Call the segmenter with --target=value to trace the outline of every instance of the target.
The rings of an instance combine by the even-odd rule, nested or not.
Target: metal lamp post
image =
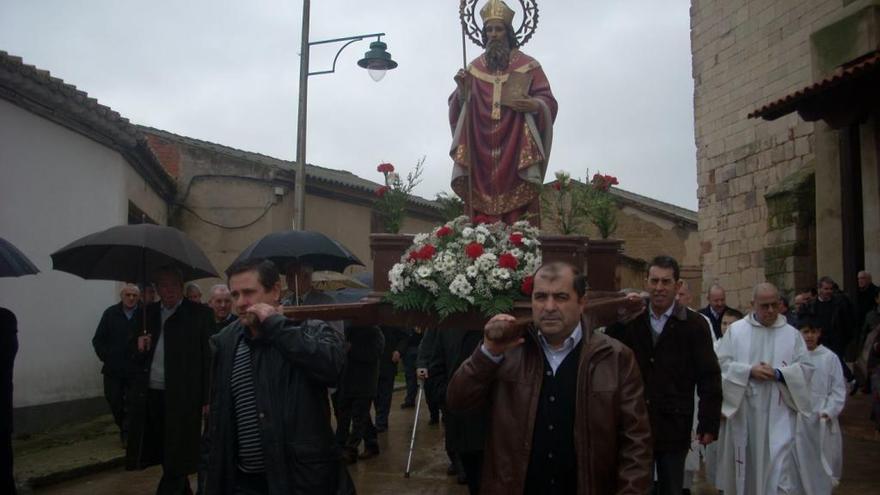
[[[368,38],[376,37],[376,41],[370,43],[370,49],[361,60],[357,62],[359,66],[366,69],[373,80],[377,82],[383,78],[387,70],[395,69],[398,65],[387,51],[387,45],[380,40],[385,33],[365,34],[312,42],[309,39],[310,0],[303,0],[302,32],[301,37],[301,60],[299,78],[298,116],[297,135],[297,145],[295,177],[295,217],[294,228],[301,230],[305,228],[304,212],[306,172],[305,174],[307,117],[308,77],[314,75],[328,74],[335,72],[337,60],[342,51],[352,43]],[[314,45],[334,43],[345,42],[337,52],[330,70],[309,72],[309,57],[310,47]]]

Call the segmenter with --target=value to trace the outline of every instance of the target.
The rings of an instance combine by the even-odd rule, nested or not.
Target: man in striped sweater
[[[200,480],[202,492],[213,494],[263,493],[268,494],[307,493],[353,493],[354,488],[334,441],[334,435],[331,427],[327,388],[337,383],[345,359],[343,336],[324,322],[315,320],[300,322],[287,319],[279,310],[280,280],[277,268],[271,261],[257,260],[237,264],[227,269],[230,291],[240,318],[210,339],[214,353],[210,415],[203,442],[203,455]]]

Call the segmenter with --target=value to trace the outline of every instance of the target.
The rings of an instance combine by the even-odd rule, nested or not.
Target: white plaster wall
[[[127,222],[127,197],[125,183],[125,169],[130,167],[120,154],[92,140],[22,109],[4,100],[0,102],[0,235],[17,246],[38,266],[42,273],[20,278],[0,278],[0,305],[11,309],[18,317],[19,352],[16,359],[14,382],[14,408],[98,396],[102,394],[100,366],[91,346],[91,340],[102,311],[117,300],[116,283],[107,281],[87,281],[73,275],[52,270],[49,254],[80,236]]]

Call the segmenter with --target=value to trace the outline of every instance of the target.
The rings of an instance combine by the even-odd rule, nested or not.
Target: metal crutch
[[[415,415],[407,460],[404,476],[405,478],[409,478],[410,476],[414,446],[418,422],[423,389],[423,383],[421,379],[417,383],[418,391],[416,401]]]

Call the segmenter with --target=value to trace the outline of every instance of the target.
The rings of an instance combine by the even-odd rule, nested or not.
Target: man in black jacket
[[[618,324],[609,329],[609,334],[621,341],[633,350],[644,380],[646,404],[651,423],[654,442],[654,462],[657,475],[656,495],[681,495],[683,486],[684,465],[691,441],[695,388],[699,397],[697,434],[700,443],[705,446],[717,439],[720,425],[722,397],[720,369],[705,319],[675,302],[675,296],[681,283],[678,263],[670,256],[657,256],[650,264],[645,286],[650,296],[648,305],[643,313],[625,324]]]
[[[125,415],[125,406],[130,384],[131,360],[129,342],[132,337],[142,326],[142,309],[139,305],[140,291],[136,285],[127,284],[121,289],[120,296],[121,302],[109,307],[105,310],[99,323],[92,341],[95,352],[103,364],[102,370],[104,386],[104,394],[116,423],[120,430],[120,438],[125,444],[128,427]]]
[[[336,411],[337,425],[336,435],[337,443],[343,450],[346,462],[353,463],[360,459],[372,458],[379,454],[377,432],[370,415],[370,406],[376,396],[379,371],[379,360],[384,347],[384,338],[378,326],[347,326],[345,330],[346,348],[346,360],[342,378],[339,388],[334,395],[334,406]],[[363,441],[365,450],[358,456],[359,445]]]
[[[406,332],[398,327],[381,326],[384,342],[384,348],[379,363],[379,373],[375,403],[375,425],[377,432],[384,432],[388,429],[390,409],[397,371],[405,349],[400,348],[402,341],[405,347]]]
[[[338,382],[345,358],[343,336],[325,323],[315,320],[299,323],[284,317],[277,306],[281,290],[278,269],[269,261],[256,260],[238,263],[227,270],[230,288],[240,319],[210,339],[214,350],[210,414],[204,438],[200,478],[204,483],[204,492],[213,495],[250,493],[281,495],[293,493],[338,494],[354,493],[354,488],[334,441],[327,390]]]
[[[228,287],[223,284],[217,284],[212,287],[209,294],[208,306],[212,309],[214,316],[215,329],[212,333],[212,336],[220,331],[238,318],[232,311],[233,302]]]
[[[481,470],[488,426],[486,412],[479,412],[470,414],[450,413],[447,410],[444,414],[445,438],[445,446],[447,454],[454,464],[459,483],[466,482],[471,494],[479,493]],[[433,351],[429,357],[427,374],[435,382],[431,390],[436,402],[444,403],[449,382],[462,363],[471,356],[483,338],[482,332],[457,329],[433,329]]]
[[[726,296],[725,291],[719,284],[712,284],[707,293],[708,303],[706,307],[702,308],[699,312],[708,318],[712,325],[712,330],[718,340],[722,337],[721,330],[721,321],[725,312],[728,308],[726,304]]]
[[[6,308],[0,307],[0,492],[12,495],[17,494],[13,473],[13,454],[11,440],[13,430],[12,411],[13,380],[14,362],[18,350],[17,327],[17,320],[13,312]]]
[[[133,371],[129,402],[129,430],[126,455],[126,468],[132,470],[162,464],[162,474],[156,494],[178,495],[191,492],[187,476],[197,471],[203,414],[207,412],[210,360],[207,338],[213,327],[212,311],[206,306],[183,298],[183,275],[173,267],[165,267],[156,272],[156,285],[160,301],[146,307],[146,336],[138,332],[131,339]]]

